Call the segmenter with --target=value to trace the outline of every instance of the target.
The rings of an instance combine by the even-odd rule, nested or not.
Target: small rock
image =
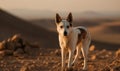
[[[24,52],[21,48],[18,49],[14,52],[21,54],[25,53]]]
[[[11,50],[3,50],[5,51],[5,55],[13,55],[13,51]]]
[[[3,49],[1,52],[0,50],[0,54],[1,58],[3,56],[5,56],[5,51]]]
[[[37,67],[33,64],[30,64],[32,65],[29,65],[28,69],[29,67],[29,70],[35,69],[33,68]]]
[[[44,55],[42,54],[44,53],[39,53],[40,56]]]
[[[59,49],[55,50],[55,55],[60,56],[61,54]]]
[[[19,38],[21,38],[20,34],[16,34],[10,39],[13,41],[18,41]]]
[[[120,66],[116,66],[110,71],[120,71]]]
[[[22,71],[29,71],[28,67],[26,66],[21,66],[23,67],[19,70]]]
[[[53,50],[52,52],[50,52],[51,55],[55,55],[54,54]]]
[[[25,52],[29,53],[27,54],[31,53],[30,50],[31,52],[31,48],[28,46],[25,47]]]
[[[0,50],[3,50],[4,48],[2,43],[0,43]]]
[[[106,67],[100,70],[102,71],[111,71],[110,67],[106,66],[104,66]]]
[[[25,52],[23,50],[19,48],[20,49],[17,49],[14,53],[13,52],[14,56],[19,56]]]
[[[108,50],[104,49],[99,53],[104,53]]]
[[[47,61],[43,61],[43,64],[48,65],[49,63]]]
[[[95,49],[95,45],[92,45],[89,50],[90,51],[94,51]]]
[[[92,55],[91,58],[91,60],[95,60],[96,59],[96,55]]]
[[[90,71],[92,71],[94,69],[94,65],[88,65]]]
[[[118,49],[115,53],[116,57],[120,57],[120,49]]]

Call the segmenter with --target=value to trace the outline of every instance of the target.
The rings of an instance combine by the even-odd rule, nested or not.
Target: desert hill
[[[0,41],[1,41],[8,38],[9,37],[15,34],[20,34],[27,40],[37,42],[41,45],[41,47],[45,46],[43,47],[55,47],[57,46],[57,42],[56,42],[57,40],[57,34],[49,31],[45,29],[42,28],[42,27],[34,25],[24,20],[12,15],[12,14],[9,13],[5,11],[0,9]],[[56,43],[52,43],[53,42],[54,42]]]
[[[115,21],[117,22],[102,23],[98,26],[89,28],[90,31],[94,40],[98,40],[103,42],[107,42],[113,44],[120,44],[120,30],[119,32],[120,28],[120,21]]]

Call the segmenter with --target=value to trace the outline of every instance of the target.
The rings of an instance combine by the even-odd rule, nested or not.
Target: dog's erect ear
[[[72,17],[72,13],[70,12],[67,18],[67,21],[71,23],[72,23],[73,19]]]
[[[62,20],[58,13],[56,13],[56,20],[55,18],[56,23],[60,23]]]

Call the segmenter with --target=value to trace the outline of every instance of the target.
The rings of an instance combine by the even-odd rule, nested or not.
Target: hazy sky
[[[73,12],[77,12],[90,11],[105,12],[107,11],[108,13],[108,11],[113,12],[120,12],[120,0],[0,0],[0,7],[7,10],[14,9],[27,9],[34,10],[32,9],[37,10],[43,10],[58,11],[64,11],[68,12],[66,11],[70,12],[69,11]]]

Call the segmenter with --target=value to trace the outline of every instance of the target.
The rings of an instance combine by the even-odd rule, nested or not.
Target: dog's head
[[[64,36],[68,36],[70,33],[72,29],[72,19],[73,21],[72,17],[72,13],[69,13],[68,17],[66,17],[68,18],[64,20],[59,16],[58,12],[56,15],[56,19],[55,19],[57,27],[57,32],[58,30],[59,35]]]

